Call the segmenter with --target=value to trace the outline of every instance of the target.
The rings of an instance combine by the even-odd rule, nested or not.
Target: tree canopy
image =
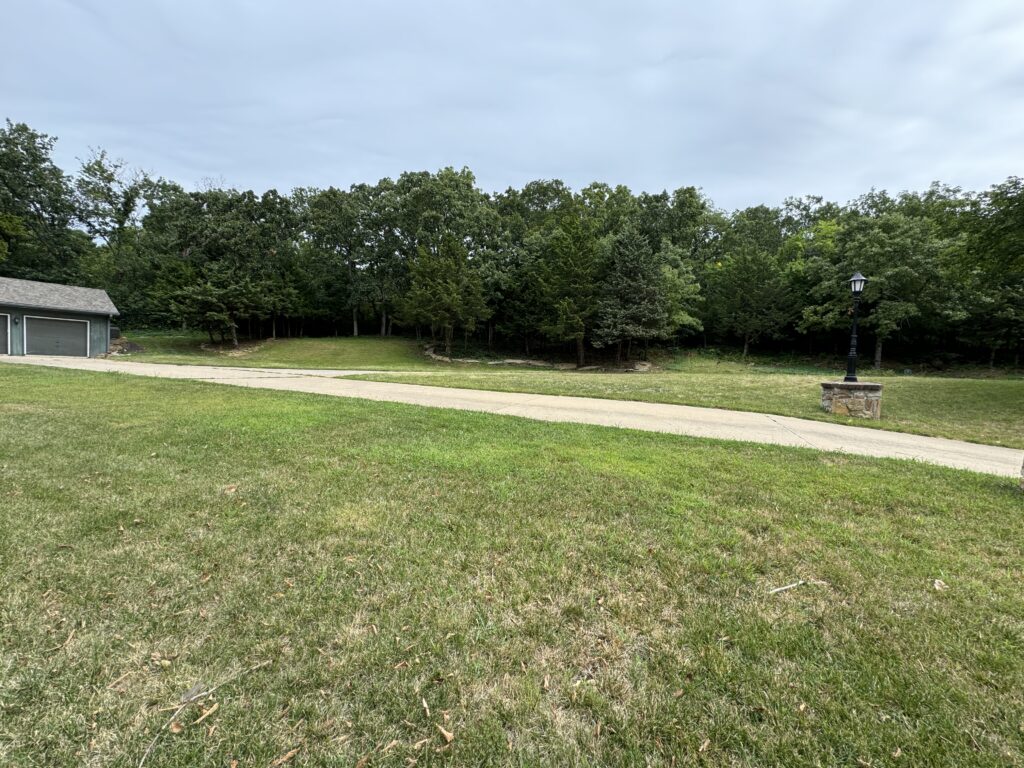
[[[858,269],[871,279],[863,296],[862,325],[880,366],[885,349],[915,356],[961,355],[1018,361],[1024,337],[1024,180],[1013,176],[979,193],[937,184],[924,191],[892,194],[874,189],[846,204],[809,196],[732,212],[720,211],[696,186],[635,194],[625,187],[596,182],[576,192],[558,179],[537,180],[493,195],[480,190],[469,168],[419,171],[342,188],[253,191],[210,186],[190,191],[169,180],[150,177],[97,149],[71,174],[53,163],[54,138],[9,119],[0,131],[0,275],[105,287],[132,326],[184,326],[227,340],[298,334],[427,334],[450,352],[456,337],[526,351],[571,349],[580,366],[592,355],[630,356],[652,343],[734,343],[745,351],[759,345],[841,351],[845,346],[851,303],[845,280]]]

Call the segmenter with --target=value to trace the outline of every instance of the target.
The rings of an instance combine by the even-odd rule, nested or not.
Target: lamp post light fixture
[[[848,281],[853,298],[853,303],[851,337],[850,347],[848,355],[845,382],[858,382],[856,372],[858,316],[859,305],[862,292],[868,280],[858,271]]]
[[[883,385],[879,383],[867,382],[859,382],[856,373],[858,316],[859,304],[863,290],[868,281],[861,273],[857,272],[848,281],[853,299],[851,341],[847,362],[846,377],[841,381],[821,382],[822,393],[821,404],[823,411],[843,416],[876,419],[881,418],[881,400]]]

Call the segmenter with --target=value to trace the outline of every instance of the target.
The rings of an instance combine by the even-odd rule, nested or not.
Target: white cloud
[[[720,206],[734,208],[812,192],[843,201],[870,188],[922,188],[935,179],[978,189],[1024,170],[1024,7],[1015,2],[831,2],[804,0],[763,4],[744,2],[532,2],[514,4],[387,2],[360,5],[318,1],[221,3],[39,0],[15,5],[5,14],[5,65],[0,71],[0,100],[8,117],[60,137],[58,160],[70,167],[96,145],[152,172],[192,185],[207,177],[254,189],[341,185],[442,165],[470,165],[485,189],[498,190],[536,178],[562,178],[577,188],[595,179],[651,191],[691,184],[701,186]]]

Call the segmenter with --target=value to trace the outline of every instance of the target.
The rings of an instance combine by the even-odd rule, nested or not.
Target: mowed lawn
[[[146,766],[523,765],[1021,765],[1024,761],[1024,499],[1011,480],[909,463],[367,402],[177,381],[0,365],[0,764],[21,766],[138,765],[155,738]],[[184,692],[219,688],[166,727]]]
[[[127,332],[127,338],[143,347],[143,351],[118,356],[117,360],[163,363],[283,368],[390,370],[429,370],[438,365],[425,356],[421,345],[410,339],[395,337],[336,337],[281,339],[244,342],[237,351],[229,345],[209,345],[206,335],[193,332]]]
[[[734,362],[720,363],[696,362],[690,365],[680,364],[677,369],[639,373],[612,373],[536,370],[461,370],[450,367],[412,374],[394,373],[364,376],[369,379],[449,387],[632,400],[743,410],[829,421],[1020,448],[1024,448],[1024,378],[967,379],[936,376],[882,376],[883,389],[882,418],[876,422],[825,414],[820,407],[820,381],[842,379],[841,372],[802,373],[780,372],[769,367],[749,366]],[[868,371],[861,380],[874,380]]]

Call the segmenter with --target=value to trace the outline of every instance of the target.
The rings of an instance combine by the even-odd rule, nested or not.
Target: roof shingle
[[[48,309],[106,315],[118,315],[119,312],[104,290],[59,284],[0,277],[0,305],[4,304],[43,309]]]

